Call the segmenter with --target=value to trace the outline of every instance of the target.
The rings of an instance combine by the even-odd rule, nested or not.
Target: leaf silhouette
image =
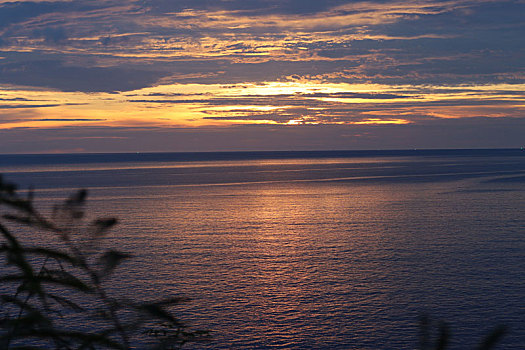
[[[115,218],[101,218],[94,220],[91,224],[91,225],[90,229],[92,233],[91,234],[96,237],[97,236],[103,235],[110,229],[117,224],[118,220]]]
[[[130,338],[139,335],[152,324],[163,321],[167,321],[178,327],[177,332],[170,334],[171,346],[165,347],[164,340],[158,340],[159,348],[176,348],[191,339],[193,332],[184,332],[182,322],[164,308],[189,299],[178,297],[148,303],[112,296],[105,288],[100,277],[113,273],[120,264],[132,255],[115,250],[100,251],[100,240],[118,221],[114,218],[99,218],[85,224],[84,219],[87,190],[80,190],[61,203],[54,206],[51,218],[42,215],[34,206],[34,192],[30,189],[26,197],[18,196],[15,185],[5,183],[0,175],[0,207],[9,209],[8,213],[0,213],[0,262],[9,266],[6,270],[0,268],[0,290],[13,292],[14,296],[0,295],[0,302],[7,310],[0,316],[0,349],[44,348],[67,349],[131,349]],[[3,219],[20,228],[46,234],[40,239],[32,240],[31,245],[23,244],[17,237],[19,230],[13,232],[1,223]],[[59,241],[46,242],[49,232]],[[78,327],[77,319],[82,320],[90,327]],[[73,325],[67,322],[67,317],[74,317]]]
[[[109,250],[101,256],[99,260],[99,264],[101,267],[100,276],[105,276],[110,274],[123,260],[131,257],[131,255],[114,250]]]
[[[489,350],[493,348],[501,339],[506,333],[508,329],[504,326],[498,326],[489,334],[483,339],[481,343],[478,347],[477,350]]]

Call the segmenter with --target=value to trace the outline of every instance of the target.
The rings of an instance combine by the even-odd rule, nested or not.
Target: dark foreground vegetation
[[[124,260],[132,258],[130,254],[113,249],[102,248],[101,242],[106,233],[118,222],[115,218],[99,218],[87,223],[84,208],[87,192],[80,190],[62,203],[55,206],[50,218],[45,217],[35,208],[31,191],[24,197],[18,194],[14,185],[3,182],[0,177],[0,204],[3,208],[0,229],[2,238],[0,248],[1,255],[0,298],[1,307],[0,322],[0,349],[128,349],[138,342],[154,349],[169,349],[178,348],[188,342],[207,339],[207,331],[188,331],[186,327],[170,310],[176,305],[190,300],[183,297],[174,297],[162,300],[140,301],[116,297],[110,293],[105,283]],[[23,232],[32,232],[28,243],[27,237]]]
[[[0,278],[0,349],[131,349],[138,343],[153,349],[176,349],[189,342],[204,341],[210,339],[207,331],[189,331],[185,324],[173,314],[173,307],[189,300],[179,296],[161,300],[145,301],[132,300],[112,295],[106,285],[112,274],[118,271],[119,264],[133,257],[127,253],[104,247],[101,243],[104,237],[117,222],[116,218],[99,218],[88,222],[84,210],[87,192],[80,190],[62,203],[55,206],[50,217],[43,216],[35,207],[31,190],[25,197],[20,195],[13,184],[3,182],[0,176],[0,205],[2,209],[0,220],[0,262],[2,266]],[[445,322],[437,323],[423,316],[420,321],[420,333],[419,346],[420,350],[444,350],[450,346],[451,334]],[[476,350],[492,350],[505,333],[505,327],[497,327],[481,341]]]

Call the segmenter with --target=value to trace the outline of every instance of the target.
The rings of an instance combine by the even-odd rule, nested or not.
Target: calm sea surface
[[[525,152],[518,150],[478,150],[474,151],[305,152],[166,154],[0,156],[0,174],[26,188],[31,185],[36,189],[37,201],[44,211],[79,187],[89,189],[89,210],[92,216],[117,216],[121,222],[108,239],[122,250],[135,253],[135,258],[122,265],[124,286],[114,288],[114,292],[142,299],[181,293],[194,298],[179,314],[194,327],[212,330],[213,341],[187,348],[224,349],[415,349],[418,341],[418,317],[422,314],[450,323],[452,349],[473,348],[490,329],[503,323],[510,328],[499,349],[525,349]]]

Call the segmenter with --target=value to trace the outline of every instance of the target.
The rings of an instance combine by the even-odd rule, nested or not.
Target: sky
[[[271,150],[331,150],[441,148],[511,148],[525,145],[525,0],[376,1],[306,0],[99,0],[0,1],[0,153],[141,152]]]

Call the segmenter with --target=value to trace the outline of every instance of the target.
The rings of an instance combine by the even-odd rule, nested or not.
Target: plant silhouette
[[[448,324],[442,321],[436,322],[426,315],[422,315],[419,320],[419,326],[420,330],[419,339],[419,350],[444,350],[448,348],[451,343],[451,333]],[[494,349],[497,344],[507,332],[507,328],[504,326],[496,326],[489,334],[488,333],[474,349],[477,350],[489,350]]]
[[[2,312],[0,319],[0,349],[129,349],[137,339],[155,349],[166,349],[181,348],[186,342],[206,340],[209,335],[207,331],[191,331],[169,310],[173,306],[190,300],[184,296],[146,302],[111,296],[104,284],[123,261],[133,258],[130,254],[113,249],[102,248],[101,242],[110,229],[117,224],[116,218],[98,218],[86,224],[85,205],[88,191],[80,190],[62,203],[55,206],[50,218],[44,216],[35,208],[32,190],[25,196],[21,196],[14,185],[3,181],[0,176],[0,205],[6,210],[0,222],[0,232],[3,239],[0,243],[0,262],[4,265],[0,279]],[[28,230],[37,231],[40,237],[29,242],[22,242],[20,235]]]

